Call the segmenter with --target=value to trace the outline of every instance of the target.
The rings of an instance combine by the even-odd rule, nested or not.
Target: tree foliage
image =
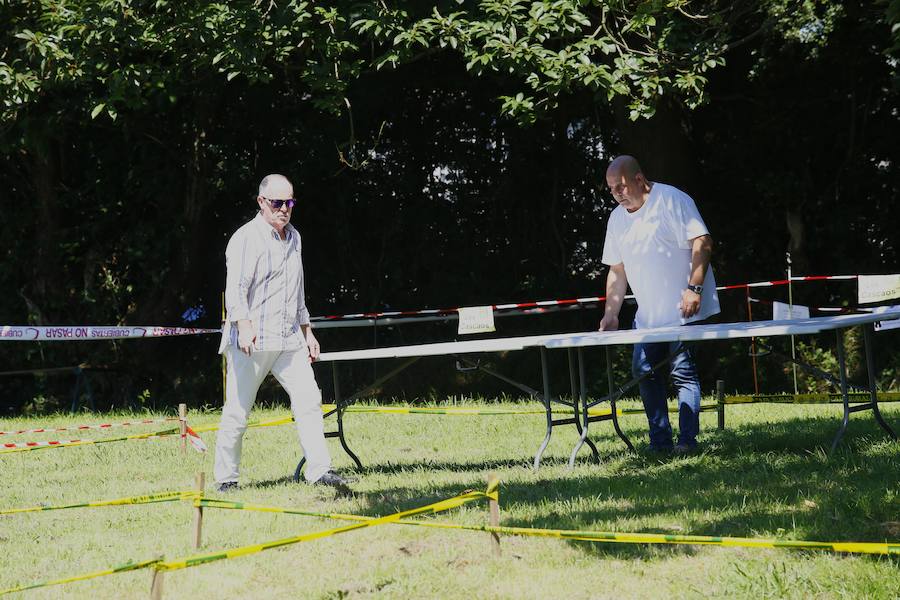
[[[680,185],[696,197],[718,243],[714,262],[723,283],[777,276],[789,248],[799,272],[893,272],[898,264],[897,211],[898,2],[614,0],[376,2],[372,3],[279,1],[197,3],[139,0],[0,2],[0,120],[2,239],[0,322],[11,324],[178,324],[188,308],[206,307],[200,324],[216,326],[226,236],[252,215],[254,184],[268,172],[283,172],[295,180],[301,201],[293,217],[302,229],[313,313],[455,305],[601,293],[603,278],[599,257],[606,216],[613,206],[597,186],[605,159],[624,150],[638,155],[652,178]],[[218,383],[211,340],[168,340],[143,344],[0,346],[0,359],[11,368],[76,364],[89,353],[91,363],[122,368],[133,380],[132,397],[149,388],[153,397],[190,393],[213,403]],[[13,398],[41,394],[62,398],[68,384],[48,380],[0,379]],[[593,327],[596,315],[581,313],[544,324],[517,320],[502,331]],[[379,343],[421,341],[447,332],[424,328],[383,332]],[[818,305],[853,301],[845,288],[797,292]],[[329,333],[326,346],[372,344],[371,334]],[[730,318],[743,318],[743,299],[726,299]],[[737,350],[707,372],[743,363]],[[884,366],[898,370],[896,354]]]

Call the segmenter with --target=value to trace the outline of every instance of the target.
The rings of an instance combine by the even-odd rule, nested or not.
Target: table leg
[[[628,438],[621,429],[619,424],[616,405],[617,395],[614,391],[612,368],[612,359],[610,353],[610,347],[606,345],[606,362],[609,394],[611,413],[611,418],[615,431],[620,438],[626,445],[630,451],[634,451],[634,447]]]
[[[568,348],[567,350],[570,384],[571,397],[573,401],[573,407],[574,409],[574,404],[577,393],[576,374],[574,356],[574,348]]]
[[[350,402],[346,403],[342,402],[341,397],[337,362],[332,362],[332,370],[335,410],[331,411],[325,416],[329,416],[336,413],[336,417],[338,429],[333,432],[325,432],[325,438],[337,437],[343,449],[355,463],[358,470],[363,468],[361,461],[348,447],[344,433],[343,420],[343,415],[346,407]],[[302,469],[306,461],[305,455],[299,461],[292,478],[296,482],[300,481]]]
[[[884,419],[878,406],[875,376],[875,369],[874,358],[871,339],[873,327],[871,324],[864,326],[864,343],[870,394],[872,409],[877,422],[888,434],[894,440],[898,439],[897,435]]]
[[[844,434],[848,425],[850,412],[849,400],[847,382],[846,364],[843,340],[843,331],[840,329],[836,329],[836,348],[838,357],[840,386],[844,411],[841,425],[833,440],[829,454],[833,453]]]
[[[547,357],[546,355],[547,351],[545,347],[541,347],[540,350],[542,381],[543,383],[543,395],[542,399],[546,413],[546,430],[545,437],[534,458],[533,465],[534,470],[539,469],[541,458],[549,443],[551,437],[553,426],[553,420],[548,372]]]
[[[575,459],[582,446],[587,443],[592,451],[593,458],[599,463],[599,454],[595,446],[592,441],[588,439],[589,419],[586,386],[585,366],[583,354],[583,349],[579,347],[577,350],[579,381],[579,391],[578,398],[575,409],[576,416],[581,409],[582,413],[582,422],[576,424],[580,430],[580,438],[572,452],[569,459],[568,465],[570,469],[574,468]]]

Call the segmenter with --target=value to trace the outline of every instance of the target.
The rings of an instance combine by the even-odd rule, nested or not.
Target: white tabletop
[[[768,336],[803,335],[900,318],[900,309],[876,314],[863,314],[799,319],[710,324],[601,332],[591,332],[562,335],[544,341],[543,345],[548,348],[563,348],[661,342],[733,339]]]
[[[510,351],[539,346],[546,340],[557,338],[564,334],[470,340],[463,341],[432,343],[417,345],[334,352],[325,352],[320,355],[319,362],[390,358],[404,358],[490,352],[499,352]]]
[[[564,348],[676,341],[687,341],[810,334],[880,321],[886,321],[900,318],[900,308],[876,314],[847,315],[775,321],[762,321],[667,327],[661,328],[600,332],[565,333],[519,337],[484,339],[322,353],[318,362],[329,362],[374,359],[403,358],[512,351],[533,347]]]

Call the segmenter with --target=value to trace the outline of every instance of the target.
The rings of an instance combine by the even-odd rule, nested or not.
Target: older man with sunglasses
[[[225,355],[227,365],[226,398],[217,439],[214,473],[218,491],[222,492],[237,488],[238,484],[242,439],[258,389],[270,371],[288,393],[302,448],[307,461],[304,477],[310,483],[332,486],[346,492],[347,481],[331,470],[331,459],[325,439],[320,392],[310,363],[318,358],[320,347],[312,330],[304,295],[304,279],[299,231],[289,224],[294,203],[292,183],[283,175],[271,174],[261,181],[256,199],[259,210],[255,217],[236,231],[227,244],[225,305],[227,314],[219,352]]]

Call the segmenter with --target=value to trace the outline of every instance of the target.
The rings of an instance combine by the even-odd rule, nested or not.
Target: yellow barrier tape
[[[729,547],[808,549],[827,550],[846,553],[891,554],[900,554],[900,542],[881,543],[865,542],[825,542],[796,540],[688,535],[655,534],[651,533],[627,533],[569,530],[559,530],[493,526],[457,526],[457,528],[514,535],[536,536],[597,542],[652,544],[668,544],[715,545]]]
[[[154,494],[85,502],[61,505],[41,506],[0,510],[0,515],[78,508],[144,504],[193,499],[198,497],[202,494],[196,490],[163,492]]]
[[[489,416],[545,414],[545,409],[541,407],[512,409],[498,408],[484,408],[452,407],[445,408],[431,407],[373,406],[349,406],[344,411],[348,413],[411,414],[419,414],[465,416]],[[91,445],[122,441],[156,439],[180,434],[180,429],[168,429],[162,431],[92,440],[76,440],[32,446],[0,449],[0,454]],[[248,423],[248,428],[279,426],[295,422],[292,415],[286,415],[268,420]],[[191,428],[194,434],[219,430],[218,423]],[[616,415],[624,416],[644,413],[643,408],[619,408]],[[612,414],[610,408],[595,408],[588,409],[589,416],[604,416]],[[561,407],[552,409],[556,414],[572,414],[574,409]],[[716,410],[716,404],[709,404],[700,406],[700,412]],[[321,409],[325,412],[337,409],[335,404],[324,404]],[[676,408],[670,408],[669,412],[677,412]]]
[[[175,428],[156,432],[151,432],[111,438],[107,438],[92,440],[74,440],[52,445],[42,445],[30,447],[21,447],[4,449],[0,450],[0,454],[6,453],[30,451],[58,448],[100,444],[130,440],[150,439],[166,437],[176,435],[180,435],[180,428]]]
[[[480,415],[485,416],[547,414],[543,407],[515,409],[452,407],[445,408],[433,407],[373,406],[350,406],[344,409],[345,413],[407,414],[420,414],[466,416]],[[263,421],[250,422],[247,428],[278,426],[293,423],[294,419],[290,414]],[[195,433],[211,432],[219,430],[219,425],[215,424],[193,427]],[[611,414],[610,408],[589,408],[589,416],[601,416]],[[617,415],[644,414],[643,408],[626,408],[618,410]],[[323,412],[333,411],[338,407],[334,404],[322,404]],[[553,408],[554,413],[573,413],[572,408]],[[701,405],[700,411],[716,410],[716,404]],[[678,409],[670,409],[674,414]]]
[[[865,542],[826,542],[753,538],[639,533],[623,533],[576,530],[560,530],[480,525],[468,525],[401,519],[396,519],[394,523],[443,529],[466,530],[511,535],[546,537],[608,543],[715,545],[729,547],[809,549],[848,553],[885,554],[900,554],[900,542],[879,543]],[[376,518],[358,515],[334,513],[322,513],[206,498],[194,502],[209,508],[231,509],[293,514],[341,520],[368,522]]]
[[[841,392],[834,393],[804,394],[767,394],[737,395],[724,398],[724,404],[774,403],[812,404],[823,403],[843,403]],[[900,392],[877,392],[877,402],[895,402],[900,401]],[[848,396],[851,403],[861,403],[870,401],[870,394],[866,392],[849,392]]]
[[[345,409],[345,413],[412,414],[419,414],[465,416],[490,416],[546,414],[543,407],[508,409],[503,408],[433,407],[374,406],[350,406]],[[180,429],[167,429],[162,431],[93,440],[76,440],[30,447],[4,448],[0,450],[0,454],[8,453],[90,445],[132,440],[145,440],[180,435]],[[279,426],[295,422],[292,415],[286,415],[263,421],[249,422],[248,428]],[[195,434],[220,430],[218,424],[211,424],[191,428]],[[619,408],[616,415],[624,416],[644,413],[643,408]],[[610,408],[595,408],[588,409],[589,416],[605,416],[611,414]],[[573,414],[573,409],[560,407],[552,409],[555,414]],[[716,404],[709,404],[700,406],[701,411],[716,410]],[[335,410],[336,404],[322,404],[323,412]],[[669,412],[678,412],[673,407]]]
[[[405,415],[418,414],[464,416],[486,416],[546,414],[546,410],[542,407],[528,408],[503,408],[449,407],[445,408],[435,407],[381,406],[349,406],[344,409],[344,413],[391,414],[401,414]],[[288,415],[267,421],[251,423],[247,427],[256,427],[282,425],[293,422],[293,418]],[[623,415],[644,414],[644,408],[619,408],[616,415]],[[595,408],[588,409],[589,416],[602,416],[611,414],[611,410],[607,408]],[[552,409],[554,413],[563,414],[571,414],[575,411],[571,408],[560,407]],[[219,427],[211,424],[210,426],[193,428],[197,432],[213,431]],[[700,407],[700,411],[707,411],[716,410],[717,404],[705,404]],[[333,404],[322,404],[323,413],[335,410],[337,406]],[[678,408],[670,408],[668,412],[677,413]]]
[[[247,427],[250,428],[261,427],[278,426],[291,423],[295,420],[291,415],[288,415],[264,421],[256,421],[248,423]],[[214,431],[218,431],[220,425],[216,424],[212,424],[204,426],[193,427],[194,432],[198,433]]]
[[[154,565],[162,559],[153,559],[139,562],[131,562],[105,570],[62,579],[36,583],[2,590],[0,590],[0,595],[3,595],[22,591],[80,581],[118,573],[136,570],[146,568]]]
[[[486,416],[546,414],[546,410],[542,408],[528,408],[516,409],[451,407],[447,408],[431,407],[375,406],[351,406],[344,409],[344,413],[373,414],[401,414],[405,415],[418,414],[462,416]],[[290,415],[261,422],[251,422],[247,427],[260,427],[275,426],[292,423],[294,418]],[[644,410],[640,408],[621,408],[616,410],[618,415],[644,414]],[[611,410],[607,408],[589,408],[589,416],[601,416],[611,414]],[[217,424],[193,428],[197,433],[218,430]],[[573,410],[569,408],[554,408],[552,412],[572,414]],[[715,404],[701,405],[700,411],[709,411],[718,408]],[[322,404],[323,412],[335,410],[337,405],[331,404]],[[676,413],[678,409],[672,408],[669,412]]]
[[[619,408],[617,411],[618,416],[642,415],[646,413],[643,408]],[[588,411],[589,416],[603,416],[611,414],[611,409],[607,408],[590,408]],[[699,411],[702,412],[717,410],[717,404],[701,404]],[[677,407],[668,409],[668,413],[678,413],[679,409]],[[571,410],[559,411],[554,409],[554,412],[571,412]]]
[[[496,498],[499,481],[493,480],[485,491],[469,491],[452,498],[447,499],[424,506],[361,522],[346,526],[292,537],[259,544],[255,544],[224,551],[191,556],[185,558],[160,562],[154,565],[155,569],[165,571],[183,569],[220,560],[240,557],[287,545],[319,539],[367,527],[375,526],[396,521],[405,517],[422,514],[434,514],[456,508],[474,500],[485,498]]]

